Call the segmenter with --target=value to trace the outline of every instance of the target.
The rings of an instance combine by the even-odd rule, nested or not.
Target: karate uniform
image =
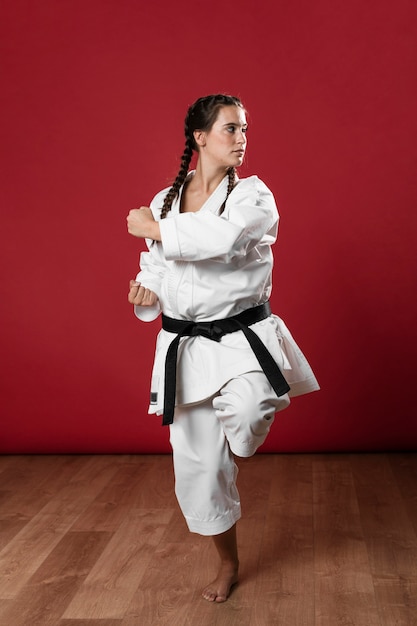
[[[271,316],[250,326],[266,346],[280,368],[291,388],[290,392],[278,398],[272,389],[242,331],[225,334],[218,343],[204,336],[183,337],[180,341],[177,364],[176,408],[174,422],[170,427],[174,459],[177,497],[191,531],[212,535],[229,529],[241,515],[236,483],[237,470],[232,453],[249,457],[266,438],[275,412],[289,405],[289,398],[318,389],[318,383],[308,363],[281,318]],[[179,213],[183,187],[166,218],[160,221],[160,211],[168,188],[157,194],[150,205],[155,219],[159,221],[162,242],[147,241],[148,251],[141,254],[140,270],[136,280],[157,294],[159,300],[154,307],[134,307],[138,319],[151,322],[162,312],[170,318],[200,322],[228,318],[268,301],[270,296],[273,259],[271,248],[276,239],[279,219],[273,194],[257,176],[239,180],[228,198],[224,212],[218,215],[227,192],[228,180],[227,175],[197,213]],[[175,334],[161,329],[158,335],[152,376],[150,413],[161,414],[163,410],[165,356]]]

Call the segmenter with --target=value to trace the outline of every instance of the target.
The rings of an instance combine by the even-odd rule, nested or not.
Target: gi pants
[[[170,440],[173,450],[176,496],[190,531],[204,535],[215,535],[225,532],[234,525],[241,515],[240,499],[236,484],[238,469],[232,456],[251,457],[266,438],[274,419],[274,413],[285,408],[291,403],[287,394],[278,398],[270,385],[263,372],[248,372],[229,381],[214,396],[199,403],[177,406],[175,410],[174,421],[170,428]]]

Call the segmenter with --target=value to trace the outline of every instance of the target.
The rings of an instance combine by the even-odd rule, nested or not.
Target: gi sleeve
[[[154,292],[157,296],[158,300],[154,306],[134,306],[134,311],[136,316],[143,321],[152,321],[157,318],[161,311],[159,302],[162,280],[166,269],[166,265],[161,245],[156,242],[149,239],[145,239],[148,250],[141,253],[139,262],[140,270],[136,277],[136,281],[140,282],[144,287]],[[155,219],[159,219],[160,203],[160,192],[151,202],[150,207],[154,215]]]
[[[208,210],[202,210],[196,213],[184,213],[159,222],[162,242],[165,258],[169,260],[197,261],[210,259],[216,261],[226,263],[235,258],[245,256],[253,248],[261,243],[271,245],[276,240],[278,223],[278,213],[273,195],[266,185],[255,176],[239,182],[228,198],[224,213],[220,216]]]

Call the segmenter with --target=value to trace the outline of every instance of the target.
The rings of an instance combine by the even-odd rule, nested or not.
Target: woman
[[[147,321],[154,320],[162,311],[162,329],[158,336],[152,379],[150,413],[164,414],[163,423],[169,424],[174,466],[176,495],[190,531],[212,537],[220,558],[219,574],[203,591],[202,596],[209,601],[224,602],[238,579],[238,556],[235,525],[240,516],[240,502],[236,485],[237,469],[233,456],[249,457],[265,441],[276,412],[289,406],[289,397],[319,389],[314,374],[282,321],[269,311],[273,259],[271,248],[277,237],[278,215],[273,195],[257,176],[239,180],[235,170],[243,163],[247,142],[247,122],[244,108],[239,98],[218,94],[198,99],[189,109],[185,121],[185,146],[179,173],[172,186],[156,195],[150,206],[132,210],[127,218],[129,234],[147,240],[148,251],[141,254],[141,270],[135,280],[130,282],[129,300],[138,318]],[[194,150],[198,156],[195,172],[188,170]]]

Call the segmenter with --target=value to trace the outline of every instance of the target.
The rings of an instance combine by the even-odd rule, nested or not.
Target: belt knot
[[[190,332],[190,336],[203,336],[211,340],[219,342],[225,333],[215,322],[197,322],[192,328]]]

